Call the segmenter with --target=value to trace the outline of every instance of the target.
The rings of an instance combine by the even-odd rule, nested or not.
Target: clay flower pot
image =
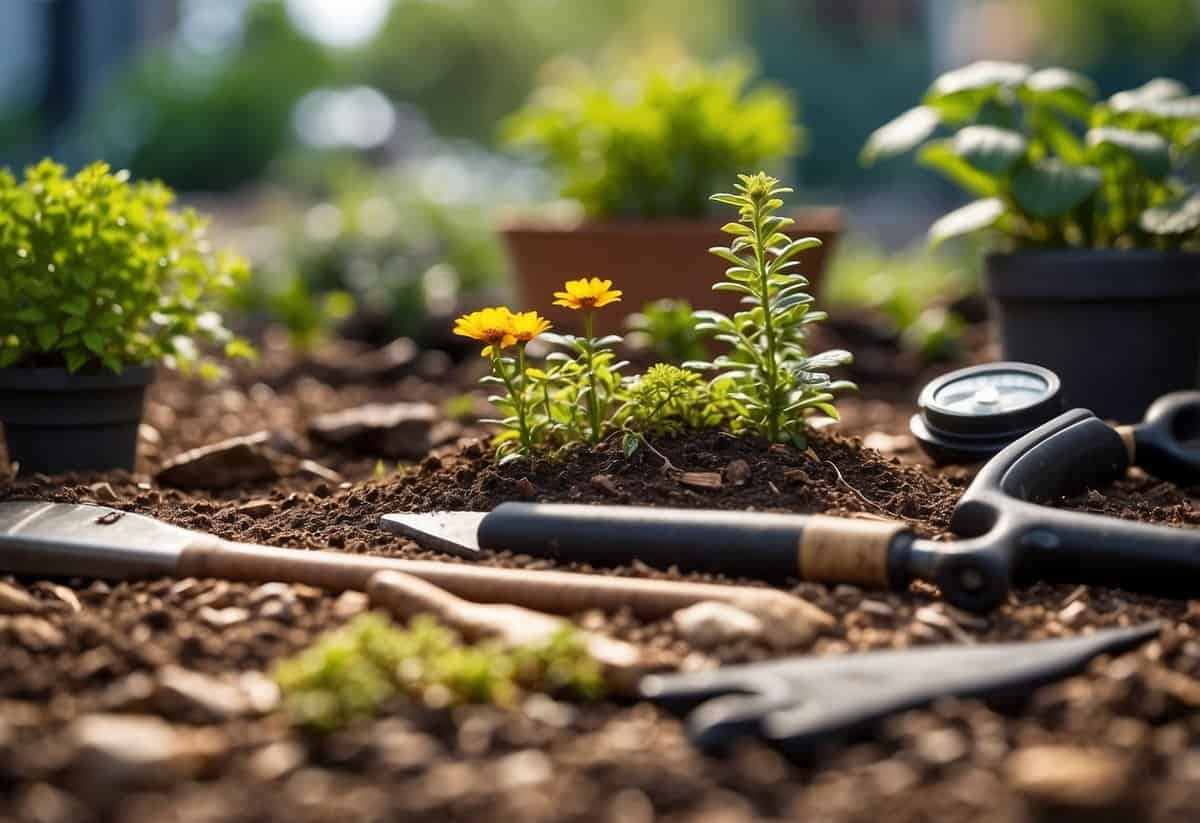
[[[989,255],[986,262],[985,282],[1003,359],[1030,362],[1053,370],[1061,379],[1065,401],[1071,406],[1088,408],[1100,417],[1125,422],[1140,422],[1149,404],[1165,393],[1197,387],[1200,365],[1200,254],[1106,250],[1073,250],[1069,249]]]
[[[564,280],[585,276],[611,279],[624,294],[617,308],[623,316],[639,311],[648,302],[663,298],[684,299],[695,309],[715,309],[730,313],[738,309],[738,296],[729,292],[713,292],[710,287],[721,279],[727,264],[706,251],[712,246],[727,245],[731,238],[719,229],[732,218],[648,220],[624,219],[586,221],[574,228],[519,222],[502,229],[515,266],[520,306],[545,311],[558,329],[578,332],[579,313],[551,308],[552,292],[561,290]],[[808,277],[816,293],[826,261],[843,226],[843,214],[838,208],[807,208],[791,213],[797,223],[786,231],[793,237],[816,236],[824,245],[801,254],[797,271]],[[614,323],[605,330],[617,330]]]

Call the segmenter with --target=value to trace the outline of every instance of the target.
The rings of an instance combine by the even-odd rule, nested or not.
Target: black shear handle
[[[1165,395],[1150,406],[1142,424],[1117,428],[1129,450],[1132,461],[1153,476],[1185,486],[1200,484],[1200,391],[1184,391]]]

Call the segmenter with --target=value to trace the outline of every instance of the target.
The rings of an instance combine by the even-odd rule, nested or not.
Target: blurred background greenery
[[[951,350],[959,319],[947,307],[975,287],[970,256],[931,258],[919,240],[931,217],[953,205],[957,194],[905,161],[862,171],[856,158],[867,133],[917,100],[935,74],[979,57],[1062,64],[1092,74],[1105,94],[1165,74],[1196,87],[1200,74],[1200,2],[1193,0],[604,0],[57,0],[7,0],[0,8],[0,165],[16,168],[49,154],[75,167],[96,158],[175,186],[187,200],[216,215],[218,231],[252,258],[257,275],[238,305],[253,317],[283,322],[298,346],[312,346],[335,328],[366,339],[432,335],[465,294],[480,302],[505,289],[510,267],[493,227],[504,213],[557,199],[553,179],[503,143],[501,123],[565,65],[614,65],[665,46],[707,64],[737,62],[783,94],[798,117],[782,171],[804,202],[843,205],[853,227],[827,284],[830,302],[878,310],[914,348],[931,357]]]

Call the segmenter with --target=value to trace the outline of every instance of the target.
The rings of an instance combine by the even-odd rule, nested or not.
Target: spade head
[[[1006,698],[1022,696],[1040,686],[1081,670],[1095,655],[1130,650],[1159,632],[1157,623],[1104,631],[1086,636],[1036,642],[962,646],[943,646],[826,657],[798,657],[762,663],[724,667],[709,672],[644,677],[640,687],[641,695],[679,713],[689,713],[688,726],[693,743],[708,751],[723,752],[740,736],[754,735],[794,757],[808,756],[826,744],[861,735],[886,716],[932,703],[939,698]]]
[[[381,528],[408,538],[425,548],[472,559],[479,557],[478,527],[487,512],[451,511],[426,513],[392,513],[383,515],[380,519]]]

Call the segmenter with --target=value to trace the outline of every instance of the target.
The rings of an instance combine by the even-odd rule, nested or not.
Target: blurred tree
[[[130,168],[137,177],[160,177],[175,187],[192,190],[227,189],[259,176],[289,139],[292,107],[305,91],[334,77],[337,69],[324,48],[294,29],[282,0],[259,0],[248,7],[239,40],[233,47],[207,54],[178,44],[144,54],[118,83],[93,116],[97,122],[89,148],[92,154]]]

